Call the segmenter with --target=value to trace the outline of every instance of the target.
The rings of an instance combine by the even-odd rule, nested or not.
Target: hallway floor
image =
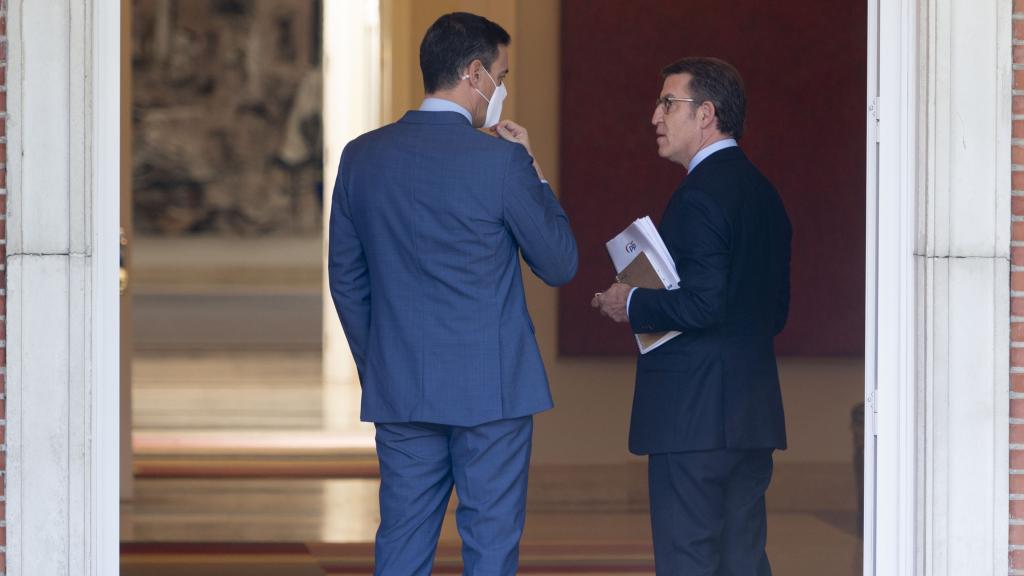
[[[122,508],[122,575],[127,576],[159,576],[177,574],[228,576],[238,574],[276,576],[367,574],[372,573],[372,543],[377,521],[377,480],[370,478],[351,479],[140,479],[136,485],[136,499]],[[594,507],[588,510],[554,509],[548,504],[529,508],[521,555],[520,573],[542,575],[581,574],[602,575],[654,574],[647,510]],[[858,575],[855,564],[859,545],[853,514],[818,515],[774,512],[769,515],[769,554],[775,574],[787,576]],[[454,502],[444,523],[435,574],[462,573],[458,559],[459,539],[454,523]]]
[[[365,434],[325,432],[319,350],[232,350],[162,349],[156,345],[139,351],[134,359],[135,498],[122,504],[122,575],[127,576],[316,576],[372,573],[372,542],[377,523],[377,478],[372,439]],[[634,463],[627,466],[534,466],[531,472],[531,491],[519,573],[548,576],[578,574],[617,576],[653,574],[644,466]],[[847,464],[779,463],[769,498],[769,554],[776,576],[856,576],[860,544],[856,528],[856,513],[848,508],[851,470]],[[461,568],[453,502],[442,531],[434,574],[460,574]],[[807,422],[813,429],[822,430],[822,422]]]

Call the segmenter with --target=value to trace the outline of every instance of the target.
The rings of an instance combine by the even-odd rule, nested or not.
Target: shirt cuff
[[[628,320],[629,317],[629,309],[631,301],[633,294],[638,288],[639,287],[632,287],[627,297],[626,310],[626,314]]]

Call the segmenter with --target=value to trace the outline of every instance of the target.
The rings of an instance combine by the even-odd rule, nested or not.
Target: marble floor
[[[126,546],[122,561],[122,575],[158,574],[177,567],[199,575],[206,564],[220,568],[220,574],[253,573],[244,571],[267,563],[268,556],[285,544],[302,546],[293,561],[311,563],[311,574],[371,573],[372,542],[377,523],[377,480],[370,478],[353,479],[144,479],[137,482],[135,500],[122,506],[122,539]],[[523,541],[523,574],[652,574],[649,520],[644,509],[545,510],[543,506],[530,506]],[[859,540],[856,536],[854,514],[770,513],[768,553],[776,574],[793,576],[858,575],[857,563]],[[458,564],[459,537],[454,525],[454,501],[442,529],[437,573],[446,573]],[[275,573],[284,576],[294,573],[287,562]],[[250,547],[232,549],[227,542]]]
[[[372,573],[372,542],[377,523],[377,482],[372,440],[367,434],[324,432],[319,351],[313,350],[152,348],[136,353],[133,363],[133,406],[136,477],[133,498],[122,503],[122,574],[126,576],[163,576],[186,574],[197,576],[313,576]],[[642,470],[598,466],[566,470],[536,465],[531,473],[531,494],[519,573],[547,576],[578,574],[627,576],[653,573],[648,515],[644,503]],[[825,473],[821,469],[779,467],[769,502],[769,554],[775,574],[787,576],[860,575],[856,512],[843,502],[809,507],[793,480]],[[461,574],[453,503],[443,528],[434,573]],[[567,501],[565,487],[580,478],[602,487],[601,494],[583,501]],[[820,478],[849,478],[849,471],[842,467]],[[843,485],[830,491],[844,495],[849,486]],[[603,499],[606,494],[630,495],[624,498]]]
[[[372,445],[367,438],[324,433],[322,423],[318,352],[219,351],[184,351],[140,352],[134,360],[134,410],[137,477],[134,498],[122,505],[122,573],[126,576],[162,576],[166,574],[296,576],[334,574],[369,574],[372,570],[372,542],[377,523],[377,483]],[[616,474],[606,468],[555,471],[535,466],[522,553],[522,574],[653,574],[649,521],[642,497],[635,496],[643,474]],[[788,495],[769,496],[769,554],[776,575],[859,575],[856,512],[837,507],[814,510],[793,510]],[[635,493],[633,499],[576,503],[563,501],[557,486],[575,482],[572,478],[602,478],[613,494]],[[451,509],[442,531],[435,574],[459,573],[458,535]]]
[[[282,351],[278,350],[165,350],[136,352],[133,358],[133,430],[143,435],[166,432],[176,435],[187,432],[208,431],[278,432],[322,429],[323,425],[321,405],[323,400],[321,354],[319,350]]]

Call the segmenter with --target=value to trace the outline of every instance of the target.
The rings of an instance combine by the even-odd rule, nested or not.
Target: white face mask
[[[479,89],[474,88],[484,99],[488,101],[488,106],[484,123],[482,128],[490,128],[494,126],[499,122],[501,114],[503,102],[507,95],[507,90],[503,83],[499,86],[485,68],[485,72],[492,81],[496,89],[489,100]],[[466,74],[462,79],[468,79],[470,75]]]

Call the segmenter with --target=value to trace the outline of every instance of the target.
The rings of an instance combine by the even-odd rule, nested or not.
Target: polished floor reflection
[[[254,431],[319,430],[322,426],[322,409],[323,389],[320,351],[235,350],[231,351],[170,350],[137,352],[133,358],[133,421],[135,431],[144,434],[165,431],[233,430]]]
[[[135,501],[122,507],[122,540],[126,543],[121,561],[124,576],[173,574],[263,574],[281,576],[312,574],[370,574],[372,570],[372,542],[377,523],[377,480],[368,478],[320,480],[278,479],[142,479],[137,484]],[[546,504],[530,505],[523,542],[521,574],[653,574],[647,510],[593,507],[589,510],[550,510]],[[855,514],[834,512],[830,515],[771,512],[769,552],[775,574],[797,576],[858,574],[856,564],[859,541],[855,533]],[[460,573],[453,503],[444,525],[435,573]]]
[[[304,349],[192,349],[160,345],[144,348],[134,357],[135,498],[122,504],[122,575],[127,576],[315,576],[372,573],[372,543],[377,524],[377,478],[372,439],[364,433],[325,431],[322,409],[321,357],[319,351]],[[775,477],[769,496],[769,554],[775,574],[784,576],[857,575],[860,544],[846,414],[857,395],[858,363],[806,362],[784,365],[793,449],[778,456]],[[602,465],[537,465],[535,459],[519,573],[547,576],[578,574],[617,576],[654,574],[643,462]],[[452,508],[445,520],[434,573],[460,575],[459,540]],[[841,397],[847,388],[834,385],[839,377],[853,381],[853,392]],[[179,338],[154,334],[168,342]]]
[[[365,435],[324,432],[319,408],[322,396],[319,352],[238,350],[229,351],[149,350],[135,357],[135,498],[122,507],[123,576],[217,575],[293,576],[372,573],[372,543],[377,524],[377,481],[372,441]],[[539,575],[653,575],[643,464],[604,466],[534,465],[520,573]],[[769,554],[775,574],[788,576],[859,575],[856,512],[852,507],[852,469],[848,463],[787,462],[780,456],[769,497]],[[458,535],[451,510],[442,531],[435,574],[461,574]],[[820,399],[805,393],[789,404],[794,414],[813,413]],[[805,424],[794,422],[796,432]]]
[[[326,429],[321,408],[324,402],[320,351],[238,350],[154,350],[137,353],[133,359],[134,470],[140,478],[192,477],[287,477],[326,478],[375,476],[377,468],[371,429]]]

